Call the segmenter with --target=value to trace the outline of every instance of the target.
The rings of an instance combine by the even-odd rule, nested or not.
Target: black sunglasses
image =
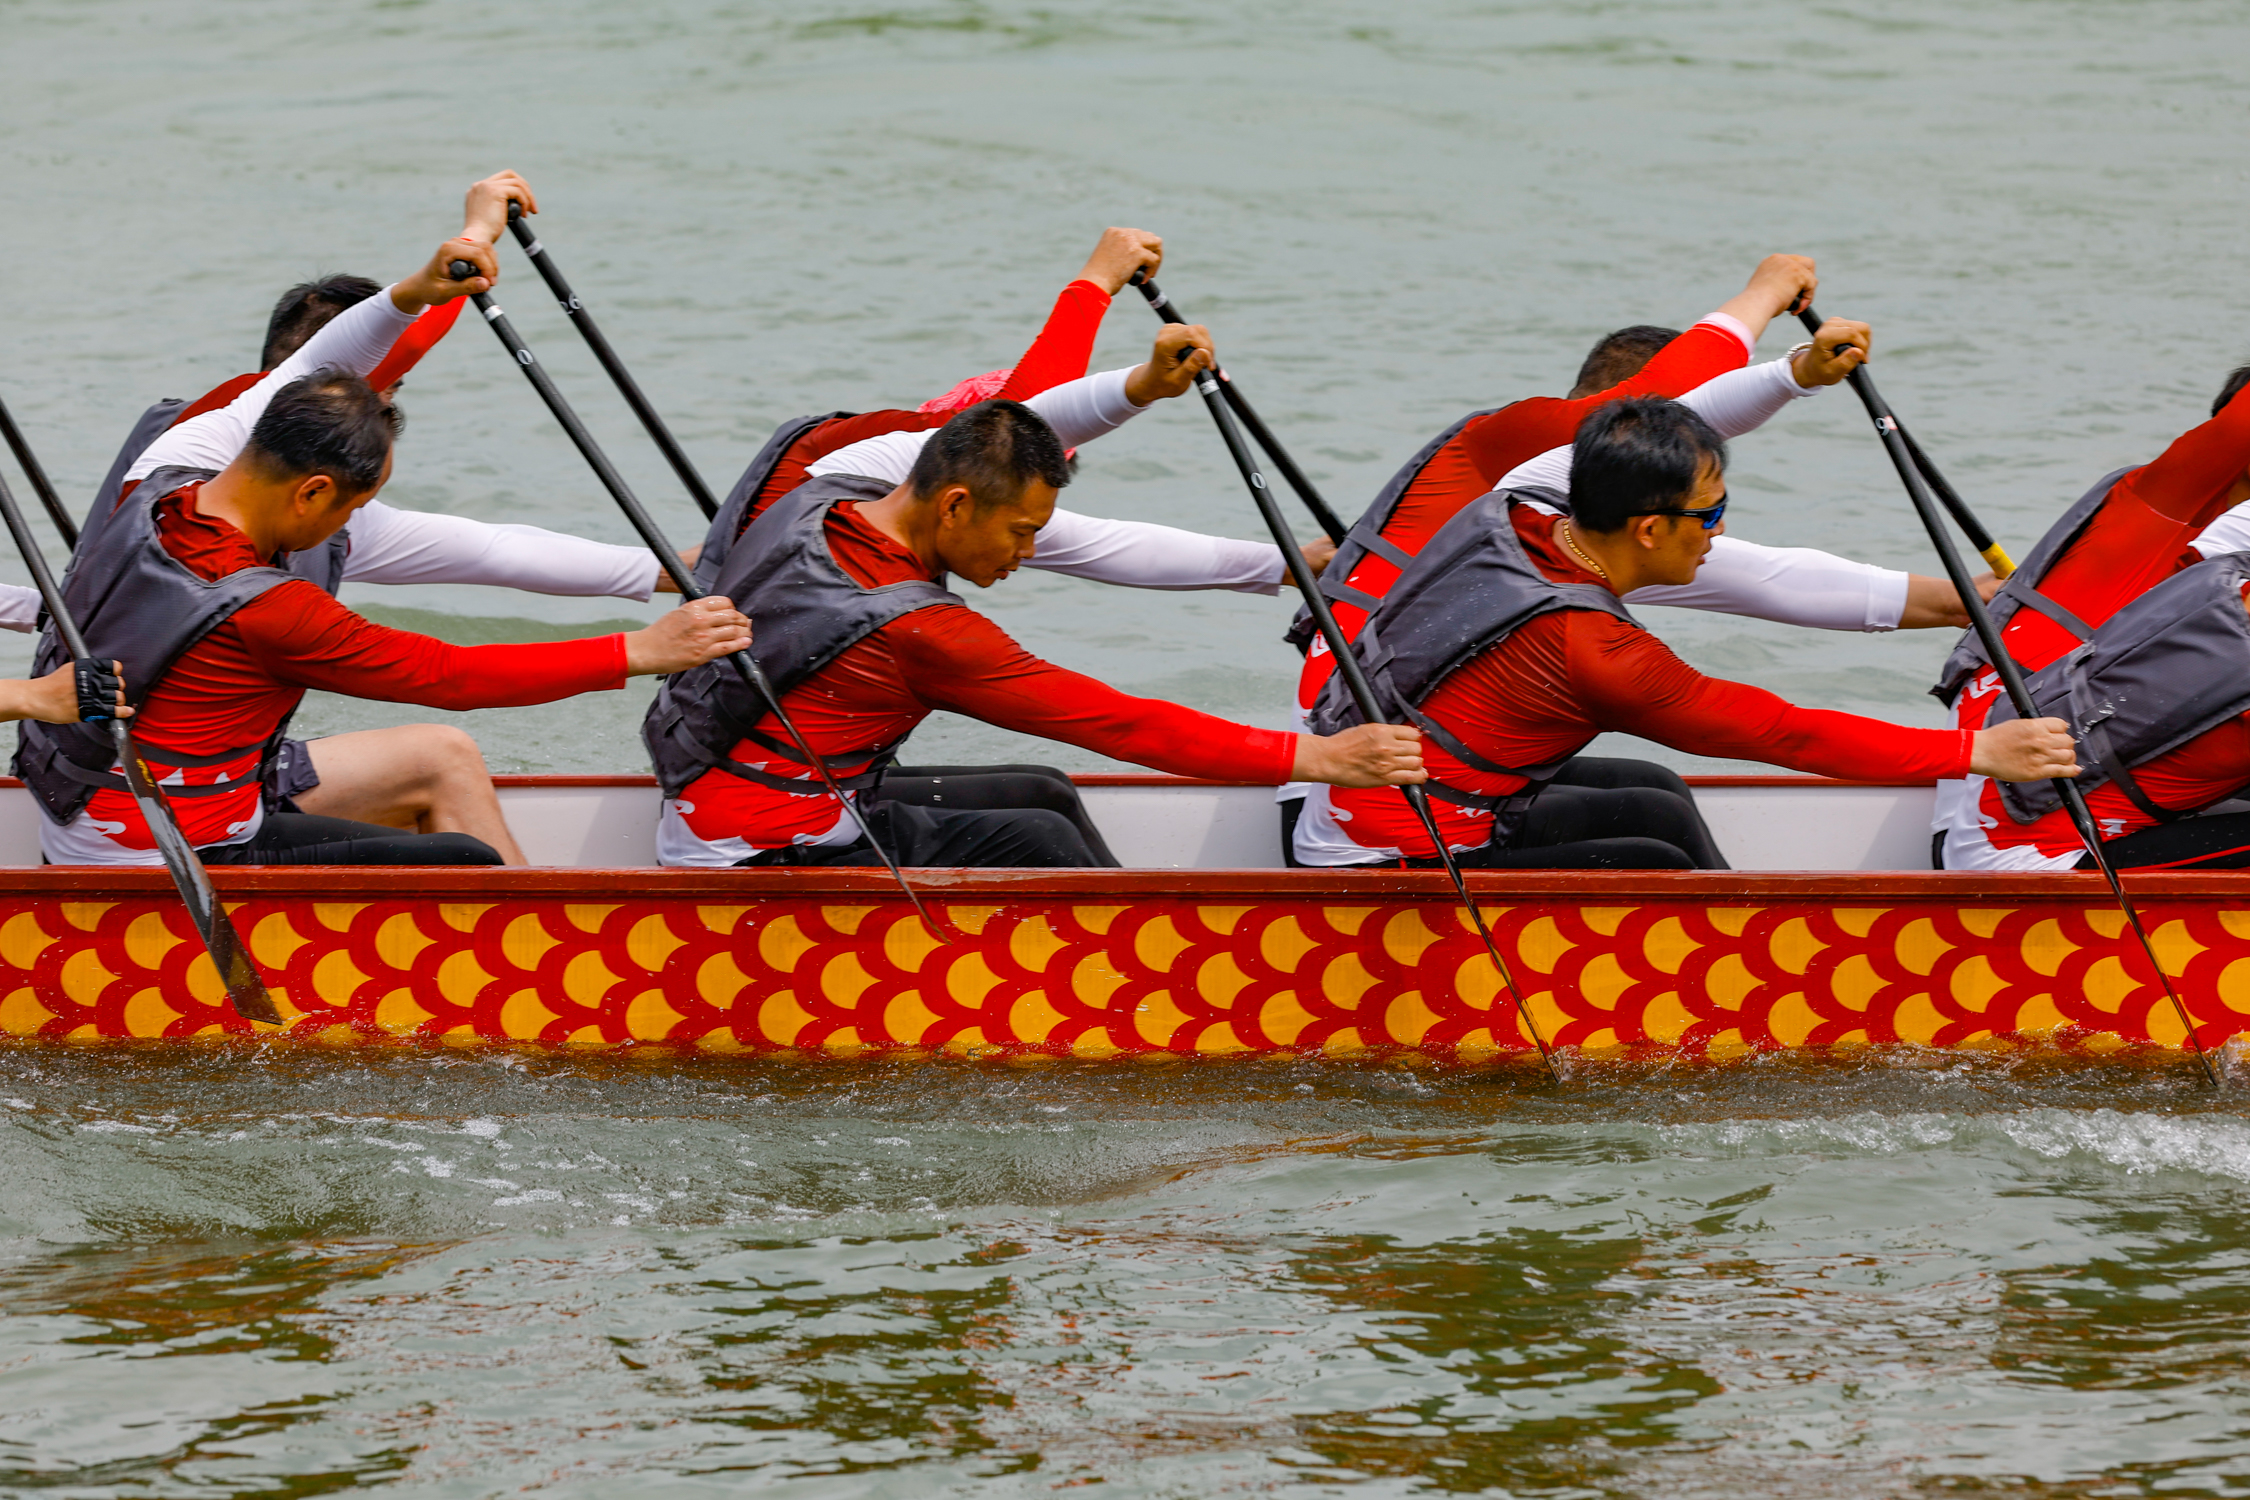
[[[1697,520],[1705,531],[1715,529],[1723,517],[1728,505],[1728,496],[1723,492],[1718,502],[1709,507],[1701,509],[1669,509],[1630,513],[1634,516],[1669,516]]]

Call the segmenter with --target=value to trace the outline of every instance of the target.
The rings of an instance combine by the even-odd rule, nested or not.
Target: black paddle
[[[1977,592],[1928,487],[1908,441],[1862,365],[1849,376],[1957,592],[2018,716],[2026,721],[2039,716],[2019,666],[2005,648],[1984,601]],[[2090,856],[2105,879],[2118,906],[2180,1022],[2210,1085],[2219,1088],[2218,1074],[2181,999],[2161,965],[2139,915],[2110,862],[2081,791],[2069,778],[2057,778],[2052,782]],[[1982,533],[1957,510],[1954,515],[1974,542]],[[1819,327],[1808,306],[1802,315],[1811,327]],[[1998,550],[1986,537],[1988,559]]]
[[[471,298],[500,340],[651,551],[684,600],[692,600],[706,595],[664,536],[488,293],[475,293]],[[932,934],[939,942],[951,942],[933,918],[889,851],[876,836],[868,818],[861,816],[826,764],[794,726],[769,681],[747,649],[725,658],[765,704],[817,778],[844,809],[859,817],[865,835]],[[482,274],[470,261],[454,260],[447,269],[457,282]]]
[[[1221,435],[1307,604],[1363,719],[1370,724],[1385,722],[1363,671],[1341,631],[1306,559],[1298,548],[1277,503],[1224,398],[1222,384],[1209,370],[1197,374],[1196,388],[1205,399]],[[1560,1072],[1518,988],[1481,913],[1466,888],[1465,881],[1420,785],[1405,785],[1398,788],[1419,819],[1491,959],[1551,1077],[1560,1083]]]
[[[507,210],[510,229],[560,305],[707,519],[715,518],[719,505],[709,488],[563,276],[540,241],[523,222],[521,202],[511,199]]]
[[[78,539],[78,528],[66,512],[53,486],[3,401],[0,401],[0,431],[68,548],[74,550]]]
[[[1225,401],[1260,446],[1267,453],[1332,542],[1341,547],[1349,528],[1300,470],[1230,379],[1221,378],[1219,382]],[[1187,321],[1144,272],[1137,272],[1131,281],[1161,320],[1181,325]],[[1294,551],[1295,543],[1283,541],[1284,552]]]
[[[1863,366],[1849,378],[1881,430],[1886,421],[1901,440],[1915,466],[1997,577],[2005,579],[2015,571],[2015,565],[2005,550],[1980,523],[1959,494],[1941,474],[1876,391]],[[1808,301],[1798,308],[1798,316],[1808,331],[1816,335],[1823,322],[1812,309]]]
[[[114,715],[112,703],[88,690],[89,666],[98,670],[8,485],[0,478],[0,514],[33,576],[34,583],[71,659],[77,664],[81,713],[87,723],[107,722],[114,740],[117,761],[236,1012],[245,1020],[280,1025],[283,1019],[210,882],[207,870],[180,830],[166,798],[139,757],[127,721]]]

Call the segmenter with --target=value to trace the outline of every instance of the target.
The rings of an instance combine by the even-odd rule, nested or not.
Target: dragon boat
[[[253,1026],[233,1014],[164,870],[41,866],[35,808],[18,783],[0,781],[0,1034],[73,1040],[215,1038],[260,1031],[320,1044],[655,1046],[717,1053],[913,1051],[981,1055],[1349,1054],[1389,1050],[1449,1061],[1531,1059],[1532,1042],[1442,872],[1284,869],[1270,787],[1095,774],[1077,779],[1125,870],[911,871],[945,940],[940,941],[881,869],[673,870],[654,865],[657,789],[643,776],[500,777],[501,796],[532,869],[216,868],[212,876],[285,1014],[282,1027]],[[1556,1047],[1718,1058],[1759,1050],[1913,1043],[1940,1048],[2185,1046],[2187,1037],[2098,876],[1927,872],[1930,787],[1768,776],[1692,779],[1732,872],[1471,874],[1469,882],[1544,1037]],[[2250,874],[2150,874],[2128,878],[2156,947],[2208,1049],[2250,1028]]]

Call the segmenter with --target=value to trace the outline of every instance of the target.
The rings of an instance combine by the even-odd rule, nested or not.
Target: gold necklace
[[[1566,548],[1607,584],[1610,580],[1605,568],[1579,545],[1575,538],[1575,533],[1567,517],[1559,522]]]

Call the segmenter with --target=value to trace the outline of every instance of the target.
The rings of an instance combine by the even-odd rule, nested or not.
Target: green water
[[[1127,1495],[1871,1496],[2233,1494],[2250,1488],[2250,1284],[2239,1220],[2250,1203],[2250,1121],[2171,1065],[2086,1069],[1901,1055],[1834,1064],[1778,1060],[1705,1070],[1584,1066],[1558,1091],[1511,1072],[1450,1074],[1284,1062],[1017,1069],[956,1064],[756,1064],[488,1055],[275,1055],[46,1050],[0,1052],[0,1234],[0,1488],[11,1494],[284,1496],[383,1484],[435,1495],[1039,1496],[1079,1484]]]
[[[317,1495],[381,1486],[440,1496],[1034,1497],[1082,1484],[1116,1495],[2120,1496],[2250,1492],[2250,1120],[2174,1064],[2072,1068],[1913,1056],[1581,1074],[1569,1085],[1296,1062],[1149,1069],[52,1049],[0,1051],[0,1494],[85,1497]],[[2002,537],[2019,549],[2084,485],[2184,430],[2243,356],[2245,8],[2212,0],[1895,3],[970,4],[0,0],[0,388],[70,494],[85,497],[134,412],[243,369],[277,289],[318,269],[397,275],[452,229],[461,186],[504,165],[538,185],[543,237],[721,488],[785,415],[916,401],[1015,355],[1104,223],[1167,234],[1166,282],[1329,493],[1352,509],[1429,434],[1467,410],[1564,387],[1588,341],[1619,323],[1692,319],[1774,249],[1820,257],[1825,311],[1873,320],[1885,389]],[[1037,650],[1136,690],[1279,724],[1293,677],[1277,600],[1134,594],[1024,575],[977,600]],[[625,530],[492,342],[469,324],[415,374],[394,500],[624,540]],[[1734,530],[1929,570],[1881,460],[1847,400],[1824,395],[1736,448]],[[1937,638],[1828,636],[1652,611],[1697,663],[1817,703],[1924,721]],[[1180,403],[1089,449],[1073,505],[1246,536],[1254,523],[1200,411]],[[501,770],[634,768],[637,692],[463,718]],[[692,534],[689,507],[510,249],[500,297],[667,524]],[[358,602],[464,641],[610,628],[637,607],[462,590],[363,590]],[[1005,736],[938,721],[916,742],[925,761],[1027,753]],[[314,731],[438,716],[316,698]],[[1129,362],[1150,325],[1124,304],[1104,329],[1101,362]]]

